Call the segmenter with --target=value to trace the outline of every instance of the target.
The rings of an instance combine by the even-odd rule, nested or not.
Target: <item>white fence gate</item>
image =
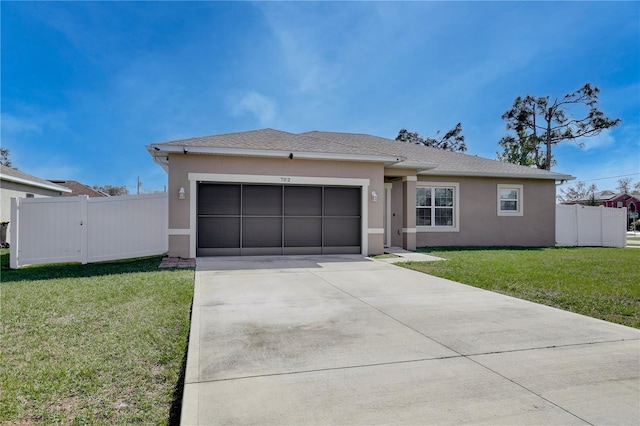
[[[15,268],[20,266],[46,263],[67,262],[77,262],[86,263],[154,255],[165,253],[168,249],[168,198],[166,193],[157,194],[96,198],[89,198],[85,196],[44,198],[12,199],[11,216],[10,267]]]
[[[560,245],[577,246],[593,246],[626,247],[627,208],[612,208],[577,205],[556,205],[556,243]]]

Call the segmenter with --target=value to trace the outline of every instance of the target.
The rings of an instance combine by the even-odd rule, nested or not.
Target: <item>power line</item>
[[[610,179],[624,177],[638,175],[640,175],[640,172],[636,172],[638,173],[633,173],[622,175],[607,177],[592,179],[586,180],[582,180],[580,181],[586,182],[593,181]]]

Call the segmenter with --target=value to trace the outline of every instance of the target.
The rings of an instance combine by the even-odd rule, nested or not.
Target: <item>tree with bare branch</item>
[[[565,189],[561,188],[560,193],[557,197],[559,202],[568,202],[575,201],[586,198],[588,196],[593,197],[598,190],[595,184],[592,184],[587,186],[585,182],[581,181],[577,181],[574,185],[569,186]]]
[[[404,128],[400,130],[396,140],[420,145],[433,147],[454,152],[465,152],[467,148],[464,135],[462,135],[462,124],[458,123],[455,127],[446,132],[442,137],[438,137],[440,131],[436,131],[436,139],[428,136],[423,138],[416,132],[410,132]]]
[[[618,125],[622,120],[605,117],[603,112],[598,109],[598,97],[600,90],[596,87],[587,82],[583,87],[572,93],[567,94],[560,99],[556,98],[552,101],[550,96],[536,97],[530,95],[516,98],[511,109],[504,113],[502,118],[507,121],[507,129],[517,132],[518,139],[512,136],[505,136],[500,144],[503,148],[503,153],[498,155],[499,160],[520,163],[511,159],[523,159],[522,155],[510,151],[517,150],[527,153],[529,159],[540,169],[550,170],[553,163],[552,147],[562,142],[572,140],[577,142],[580,147],[585,147],[582,138],[596,136],[604,130]],[[587,111],[582,111],[581,118],[575,118],[573,114],[577,110],[584,110],[586,107]]]
[[[0,164],[1,164],[8,167],[13,167],[11,161],[9,157],[10,153],[10,151],[8,148],[0,147]]]
[[[622,178],[617,181],[617,187],[616,189],[621,193],[627,193],[627,194],[631,193],[632,184],[633,178],[629,177],[624,177],[626,178]]]

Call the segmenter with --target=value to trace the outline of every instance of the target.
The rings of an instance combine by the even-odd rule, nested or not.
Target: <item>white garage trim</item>
[[[368,255],[368,189],[371,179],[323,177],[289,176],[255,175],[231,174],[189,173],[188,176],[190,191],[190,210],[189,214],[190,220],[190,226],[189,230],[190,240],[189,257],[196,258],[196,252],[197,190],[197,182],[204,182],[247,183],[287,185],[344,186],[357,186],[361,187],[361,254]]]
[[[196,253],[197,238],[196,233],[197,211],[197,181],[191,179],[191,176],[189,176],[189,183],[190,191],[189,200],[190,204],[189,211],[190,235],[189,258],[196,258]]]
[[[190,229],[169,229],[169,235],[190,235]]]
[[[320,177],[290,176],[250,175],[230,174],[188,173],[188,177],[189,181],[217,182],[242,183],[277,184],[287,185],[285,184],[315,185],[360,186],[362,187],[370,185],[370,179],[344,178]]]

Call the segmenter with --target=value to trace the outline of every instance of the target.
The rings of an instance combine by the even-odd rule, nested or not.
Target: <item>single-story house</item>
[[[43,179],[30,175],[19,170],[0,164],[0,222],[10,222],[11,208],[11,198],[25,198],[48,197],[54,197],[73,192],[70,189]],[[9,233],[5,238],[9,239]],[[9,228],[8,232],[10,232],[10,223]]]
[[[95,197],[108,197],[109,195],[97,190],[93,189],[93,188],[74,180],[50,180],[50,182],[69,188],[72,192],[62,194],[62,196],[76,196],[85,195],[92,198]]]
[[[362,134],[313,131],[297,134],[271,129],[257,130],[192,138],[148,145],[147,150],[168,173],[169,211],[169,256],[176,256],[361,253],[366,255],[383,253],[385,246],[398,246],[409,250],[429,246],[555,246],[555,208],[556,182],[570,180],[573,176]]]

